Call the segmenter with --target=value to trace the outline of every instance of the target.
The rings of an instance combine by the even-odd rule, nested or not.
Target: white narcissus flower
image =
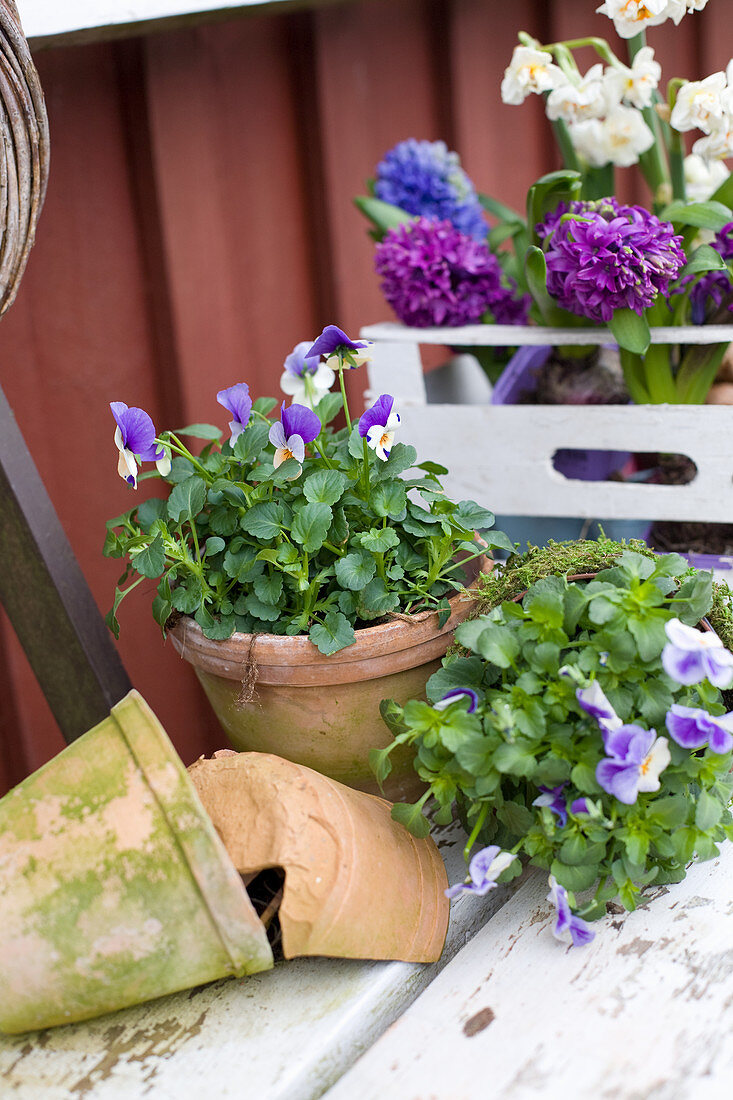
[[[654,136],[637,109],[620,105],[611,110],[605,120],[589,120],[570,127],[571,138],[576,152],[583,157],[594,167],[601,167],[609,163],[622,167],[627,167],[637,163],[640,155],[651,147],[654,141]]]
[[[547,98],[546,109],[547,117],[551,120],[561,119],[568,123],[602,117],[607,107],[603,81],[603,67],[600,63],[593,66],[585,75],[577,85],[568,81],[552,90]]]
[[[635,36],[647,27],[661,25],[669,16],[669,5],[668,0],[604,0],[603,4],[595,10],[599,13],[604,14],[613,20],[616,31],[620,37],[627,39]]]
[[[725,72],[717,72],[700,81],[691,81],[682,86],[677,94],[676,102],[671,114],[670,125],[679,132],[685,132],[698,128],[708,135],[719,129],[723,123],[726,113],[725,94],[727,84]]]
[[[567,78],[560,68],[553,63],[551,53],[524,46],[516,46],[510,64],[505,71],[501,87],[502,102],[514,105],[522,104],[529,94],[549,91],[567,82]]]
[[[733,120],[732,116],[726,116],[721,127],[715,130],[709,135],[694,142],[692,149],[692,153],[710,162],[721,160],[733,156]]]
[[[730,174],[728,168],[719,160],[707,160],[696,154],[691,154],[684,159],[684,173],[687,198],[694,202],[706,202]]]
[[[658,86],[662,71],[661,66],[654,58],[654,50],[650,47],[642,47],[634,58],[631,67],[609,67],[606,71],[604,79],[609,101],[617,104],[622,101],[627,104],[640,109],[651,106],[654,92]]]

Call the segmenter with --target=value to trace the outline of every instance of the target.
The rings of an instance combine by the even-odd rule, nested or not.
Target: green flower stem
[[[564,166],[568,169],[582,172],[582,167],[573,145],[568,127],[562,119],[556,119],[551,122],[553,132],[563,159]]]
[[[701,345],[691,348],[684,357],[676,378],[677,394],[677,401],[686,404],[703,404],[716,377],[722,360],[729,345],[725,343],[710,345]]]
[[[323,545],[329,550],[335,554],[340,557],[346,553],[345,549],[341,549],[336,546],[328,541],[324,541]]]
[[[624,348],[620,348],[620,359],[626,385],[633,402],[637,404],[649,404],[651,400],[646,384],[643,356],[630,352]]]
[[[670,363],[670,346],[660,344],[656,345],[652,344],[643,357],[644,378],[651,402],[655,404],[666,403],[673,404],[679,402],[679,395]]]
[[[448,568],[441,569],[437,579],[442,578],[456,569],[464,567],[468,562],[482,556],[486,553],[486,549],[482,547],[474,553],[464,558],[459,562],[449,565]]]
[[[349,435],[351,434],[352,428],[352,423],[349,412],[344,379],[343,357],[341,352],[338,352],[339,360],[338,371],[340,388],[342,396],[344,412],[347,423]]]
[[[175,435],[169,433],[168,438],[163,440],[156,438],[155,442],[159,443],[174,452],[187,459],[208,483],[212,484],[214,480],[212,476],[198,460],[180,441]]]
[[[362,492],[364,500],[368,502],[370,491],[369,460],[369,449],[366,436],[362,438],[363,448],[362,473]]]
[[[670,171],[667,159],[667,149],[661,120],[653,106],[642,110],[644,120],[654,136],[654,143],[650,149],[640,156],[639,162],[646,180],[654,196],[655,212],[669,200],[669,190],[671,186]],[[643,29],[640,33],[628,40],[629,59],[632,63],[641,48],[646,47],[646,35]]]
[[[478,817],[466,844],[463,851],[464,860],[468,864],[471,851],[475,843],[479,833],[487,817],[489,809],[489,803],[485,802],[481,807]]]
[[[200,567],[201,561],[201,556],[198,538],[195,524],[192,520],[188,520],[192,535],[195,549],[195,558]]]
[[[589,200],[597,200],[610,197],[614,194],[614,165],[610,162],[602,167],[591,167],[586,171],[583,184],[583,198]]]
[[[612,50],[608,42],[601,38],[592,36],[583,38],[573,39],[558,43],[554,43],[542,48],[555,53],[559,48],[563,47],[568,50],[579,49],[586,47],[590,47],[594,49],[599,56],[609,64],[619,67],[621,63]]]

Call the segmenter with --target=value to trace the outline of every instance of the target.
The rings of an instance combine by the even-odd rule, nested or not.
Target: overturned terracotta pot
[[[113,708],[111,715],[0,800],[0,1030],[13,1033],[82,1020],[225,976],[253,973],[272,967],[273,961],[265,930],[167,735],[138,693],[134,691]]]
[[[439,853],[432,839],[417,840],[390,816],[391,806],[386,800],[349,788],[301,765],[265,753],[230,753],[211,760],[201,759],[189,768],[190,777],[235,867],[246,877],[267,867],[282,867],[285,878],[279,917],[285,958],[308,955],[429,962],[439,959],[447,930],[449,906],[444,893],[448,879]]]
[[[376,794],[380,791],[369,765],[369,750],[385,748],[393,738],[380,716],[379,705],[387,697],[403,703],[412,698],[424,698],[427,679],[437,670],[457,627],[470,613],[475,603],[469,595],[459,594],[450,599],[452,614],[442,628],[434,611],[357,630],[355,643],[330,656],[323,656],[306,636],[253,635],[236,633],[226,641],[209,641],[193,618],[183,617],[169,633],[175,649],[192,664],[218,718],[233,746],[240,751],[271,752],[316,770],[350,786]],[[412,801],[426,789],[412,768],[413,751],[405,745],[389,756],[393,769],[385,784],[384,795],[395,801]],[[469,585],[491,566],[486,557],[469,562]],[[248,699],[247,687],[252,680],[254,695]]]

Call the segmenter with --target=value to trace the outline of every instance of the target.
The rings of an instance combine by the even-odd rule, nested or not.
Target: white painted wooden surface
[[[508,347],[520,346],[573,345],[577,346],[615,344],[615,338],[608,328],[558,328],[537,326],[486,325],[482,324],[459,327],[439,327],[415,329],[395,322],[384,322],[365,326],[361,331],[362,337],[370,340],[414,344],[417,336],[421,344]],[[698,326],[662,326],[651,329],[651,343],[658,344],[694,343],[701,345],[733,341],[733,324]]]
[[[30,38],[63,35],[95,28],[107,28],[198,13],[259,6],[284,2],[284,0],[17,0],[18,6],[26,36]]]
[[[718,860],[694,866],[683,883],[649,892],[647,902],[633,914],[620,913],[597,922],[595,942],[584,948],[568,948],[552,938],[546,876],[535,872],[360,1061],[327,1094],[327,1100],[515,1100],[597,1097],[601,1100],[728,1100],[733,1090],[733,847],[726,843]]]
[[[453,902],[447,945],[440,963],[431,966],[307,958],[280,964],[272,971],[239,980],[226,980],[85,1023],[17,1037],[0,1036],[0,1096],[19,1100],[134,1100],[150,1095],[157,1100],[217,1100],[226,1096],[243,1100],[313,1100],[321,1095],[380,1035],[450,959],[519,886],[516,882],[481,899],[465,897]],[[465,873],[462,851],[466,836],[452,826],[434,831],[447,866],[450,882],[462,881]]]
[[[453,497],[473,499],[503,515],[604,517],[610,519],[678,520],[730,522],[733,515],[733,406],[491,406],[479,395],[479,404],[429,404],[415,330],[387,324],[363,328],[362,335],[375,340],[366,401],[383,392],[393,393],[402,418],[398,437],[413,444],[422,458],[430,458],[449,467],[445,488]],[[684,486],[570,480],[553,468],[552,457],[561,448],[682,453],[693,459],[699,469],[695,480]],[[420,341],[456,346],[489,341],[484,330],[497,330],[500,326],[479,326],[455,330],[420,330]],[[527,343],[539,329],[520,330],[521,339]],[[682,330],[654,330],[667,336]]]

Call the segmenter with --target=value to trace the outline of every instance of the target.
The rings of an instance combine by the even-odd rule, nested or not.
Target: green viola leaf
[[[457,510],[452,514],[451,519],[467,530],[481,532],[493,527],[495,520],[494,513],[469,500],[463,500],[459,502]]]
[[[253,580],[253,588],[256,595],[263,604],[277,606],[283,591],[283,579],[282,574],[275,572],[271,574],[264,573]]]
[[[165,568],[165,552],[161,536],[157,535],[147,547],[136,553],[131,558],[131,564],[135,571],[145,577],[153,579],[161,576]]]
[[[501,773],[510,773],[515,776],[526,778],[530,778],[534,775],[537,765],[535,758],[531,750],[517,742],[501,744],[495,751],[493,759],[495,768]]]
[[[700,831],[705,832],[710,829],[719,822],[724,812],[725,808],[721,802],[713,795],[704,790],[699,796],[695,816],[695,824]]]
[[[616,309],[610,322],[609,327],[620,347],[625,349],[632,353],[642,355],[646,353],[651,343],[650,329],[646,316],[637,314],[634,310],[628,308]]]
[[[384,782],[392,771],[392,765],[389,756],[393,746],[390,746],[381,750],[373,749],[369,751],[369,766],[381,788]]]
[[[584,865],[572,866],[555,859],[551,865],[550,872],[560,884],[570,891],[579,892],[590,888],[598,877],[598,869],[596,865]]]
[[[541,623],[556,629],[562,628],[565,614],[564,604],[565,590],[565,584],[562,579],[554,576],[545,578],[535,583],[529,590],[523,601],[523,605],[526,613],[534,622]]]
[[[369,618],[379,617],[399,607],[399,597],[393,592],[388,591],[384,581],[379,577],[374,577],[361,591],[360,596],[359,609],[361,616]]]
[[[356,537],[355,541],[366,550],[375,553],[384,553],[400,544],[400,538],[394,528],[387,527],[380,529],[375,529],[361,534]]]
[[[520,644],[515,632],[508,627],[489,623],[481,632],[471,648],[487,661],[501,668],[509,669],[520,652]]]
[[[650,821],[657,824],[670,831],[680,826],[686,822],[690,809],[690,804],[685,796],[681,794],[654,799],[648,810],[648,817]]]
[[[535,816],[533,812],[523,805],[514,801],[508,800],[495,812],[498,819],[515,837],[523,837],[532,827],[535,823]]]
[[[205,636],[212,640],[222,641],[228,639],[234,632],[236,628],[236,620],[234,615],[222,616],[214,617],[209,615],[206,624],[199,623]]]
[[[154,619],[160,626],[165,636],[165,626],[170,616],[173,609],[171,600],[157,593],[152,602],[152,611]]]
[[[246,429],[238,435],[233,447],[233,454],[239,462],[250,464],[257,459],[268,442],[270,425],[260,420],[256,420],[249,423]]]
[[[711,572],[701,571],[684,581],[680,586],[676,595],[679,600],[686,601],[687,607],[683,604],[677,605],[677,614],[681,621],[690,626],[695,626],[709,612],[712,605],[713,591],[712,587],[713,577]]]
[[[356,591],[363,589],[372,579],[376,571],[376,562],[372,554],[365,550],[360,550],[346,555],[335,563],[336,578],[343,587]]]
[[[316,414],[321,421],[322,426],[325,427],[336,417],[343,407],[343,399],[340,393],[326,393],[315,408]]]
[[[171,603],[174,608],[184,614],[192,615],[201,604],[203,596],[202,584],[199,577],[191,577],[184,583],[177,584],[171,593]]]
[[[216,536],[212,536],[207,539],[205,545],[205,552],[208,557],[211,557],[225,549],[226,544],[223,538]]]
[[[628,623],[628,628],[635,640],[641,658],[644,662],[649,662],[659,657],[667,641],[663,619],[651,619],[629,618]]]
[[[308,503],[296,509],[291,529],[292,538],[303,547],[304,552],[315,553],[320,549],[327,537],[332,520],[332,512],[330,507],[323,503]]]
[[[425,839],[430,833],[430,824],[423,814],[420,803],[413,804],[397,803],[392,808],[391,815],[394,820],[405,826],[412,835],[419,839]]]
[[[206,483],[199,477],[194,475],[177,484],[172,491],[167,503],[167,511],[170,518],[177,524],[195,518],[203,509],[206,503],[207,491]]]
[[[149,531],[152,525],[156,520],[161,521],[165,521],[168,517],[167,505],[166,501],[158,498],[151,498],[138,505],[137,512],[137,520],[139,525],[143,531]]]
[[[255,538],[265,540],[273,539],[279,534],[285,523],[285,518],[282,506],[279,502],[264,502],[253,505],[241,519],[241,528]]]
[[[249,504],[247,496],[241,487],[223,478],[219,478],[213,484],[209,492],[209,501],[221,504],[221,496],[236,507],[242,507],[247,508]],[[221,494],[217,498],[216,494]]]
[[[271,623],[276,621],[281,617],[281,612],[279,608],[271,603],[263,601],[254,591],[247,593],[244,601],[244,605],[248,613],[265,622]]]
[[[279,403],[276,399],[265,397],[258,397],[253,403],[253,411],[261,413],[264,416],[268,416],[277,405]]]
[[[398,442],[393,446],[388,459],[384,462],[377,459],[374,468],[374,476],[381,481],[399,477],[404,472],[414,466],[417,456],[416,449],[410,445]]]
[[[176,430],[172,433],[178,436],[183,435],[199,439],[210,441],[216,441],[220,439],[223,433],[218,427],[208,424],[198,423]]]
[[[443,698],[449,691],[462,688],[480,689],[483,677],[483,664],[480,657],[458,657],[445,664],[434,673],[428,681],[426,691],[428,698],[431,702],[436,702]]]
[[[303,484],[303,492],[307,501],[311,503],[320,503],[333,506],[341,497],[350,482],[346,475],[336,470],[325,469],[317,471],[307,477]]]
[[[377,484],[373,489],[370,500],[371,507],[377,516],[398,519],[403,515],[406,505],[406,491],[403,483],[396,480],[388,480]]]
[[[355,635],[353,627],[341,612],[331,611],[326,614],[322,623],[314,623],[309,632],[309,639],[326,657],[354,643]]]

